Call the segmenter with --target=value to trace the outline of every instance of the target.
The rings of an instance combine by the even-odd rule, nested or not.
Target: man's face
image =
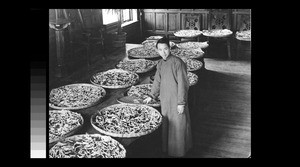
[[[166,59],[169,55],[170,54],[170,50],[167,44],[163,43],[158,43],[157,46],[157,51],[161,57],[165,60],[166,60]]]

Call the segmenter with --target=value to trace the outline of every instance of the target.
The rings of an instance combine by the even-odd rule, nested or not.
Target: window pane
[[[103,24],[106,24],[104,25],[109,24],[115,22],[119,21],[118,20],[118,15],[114,12],[111,11],[113,10],[103,9],[102,10],[103,20]]]
[[[133,19],[135,21],[139,20],[138,19],[137,13],[137,9],[132,9]]]
[[[130,20],[130,10],[129,9],[125,9],[121,12],[123,12],[123,21],[127,21]]]

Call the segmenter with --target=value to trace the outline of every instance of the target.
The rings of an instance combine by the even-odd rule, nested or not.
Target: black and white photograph
[[[52,158],[212,158],[251,158],[251,9],[49,9],[49,45],[47,101],[47,157]]]

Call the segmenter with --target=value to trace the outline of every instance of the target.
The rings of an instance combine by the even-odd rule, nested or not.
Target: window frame
[[[122,24],[128,22],[133,21],[133,9],[123,9],[121,13]],[[124,19],[124,13],[123,15],[124,10],[129,10],[129,19],[125,20]]]
[[[105,25],[109,25],[116,24],[118,21],[118,19],[116,21],[108,23],[104,23],[105,18],[104,20],[104,14],[103,13],[108,12],[103,10],[108,10],[106,9],[101,9],[102,11],[102,16],[103,23],[101,24]],[[118,16],[116,17],[118,18]],[[107,14],[108,13],[106,13],[106,14]]]
[[[122,28],[124,26],[126,26],[134,22],[138,21],[138,16],[135,21],[134,17],[133,19],[134,14],[133,13],[134,11],[132,10],[135,10],[137,16],[138,14],[138,9],[128,9],[129,11],[129,19],[125,20],[124,21],[123,10],[124,10],[126,9],[122,9],[122,12],[120,12],[121,17],[119,18],[121,18],[120,22],[121,20],[121,24]],[[114,21],[116,22],[113,22],[105,24],[106,25],[110,25],[115,24],[119,21]],[[104,16],[102,13],[102,18],[104,21]]]

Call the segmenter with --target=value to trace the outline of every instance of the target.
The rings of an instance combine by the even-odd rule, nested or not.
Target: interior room
[[[49,9],[49,58],[48,81],[49,103],[49,156],[53,158],[114,158],[118,157],[125,158],[251,158],[251,9]],[[182,142],[172,138],[173,130],[176,136],[182,136],[181,132],[191,131],[191,147],[182,146]],[[170,129],[173,125],[173,116],[170,112],[175,112],[177,117],[184,115],[184,126],[176,121],[174,127],[180,126],[183,131]],[[179,101],[181,88],[176,89],[183,84],[187,85],[182,87],[184,91],[183,102]],[[175,101],[175,109],[165,100]],[[168,67],[166,62],[176,62]],[[183,148],[180,154],[174,150]],[[164,151],[164,140],[168,141]],[[172,92],[176,92],[174,97],[170,97]],[[183,144],[189,139],[184,138]],[[156,97],[153,92],[159,92]],[[164,138],[165,133],[170,136]],[[175,70],[169,73],[168,69]]]

